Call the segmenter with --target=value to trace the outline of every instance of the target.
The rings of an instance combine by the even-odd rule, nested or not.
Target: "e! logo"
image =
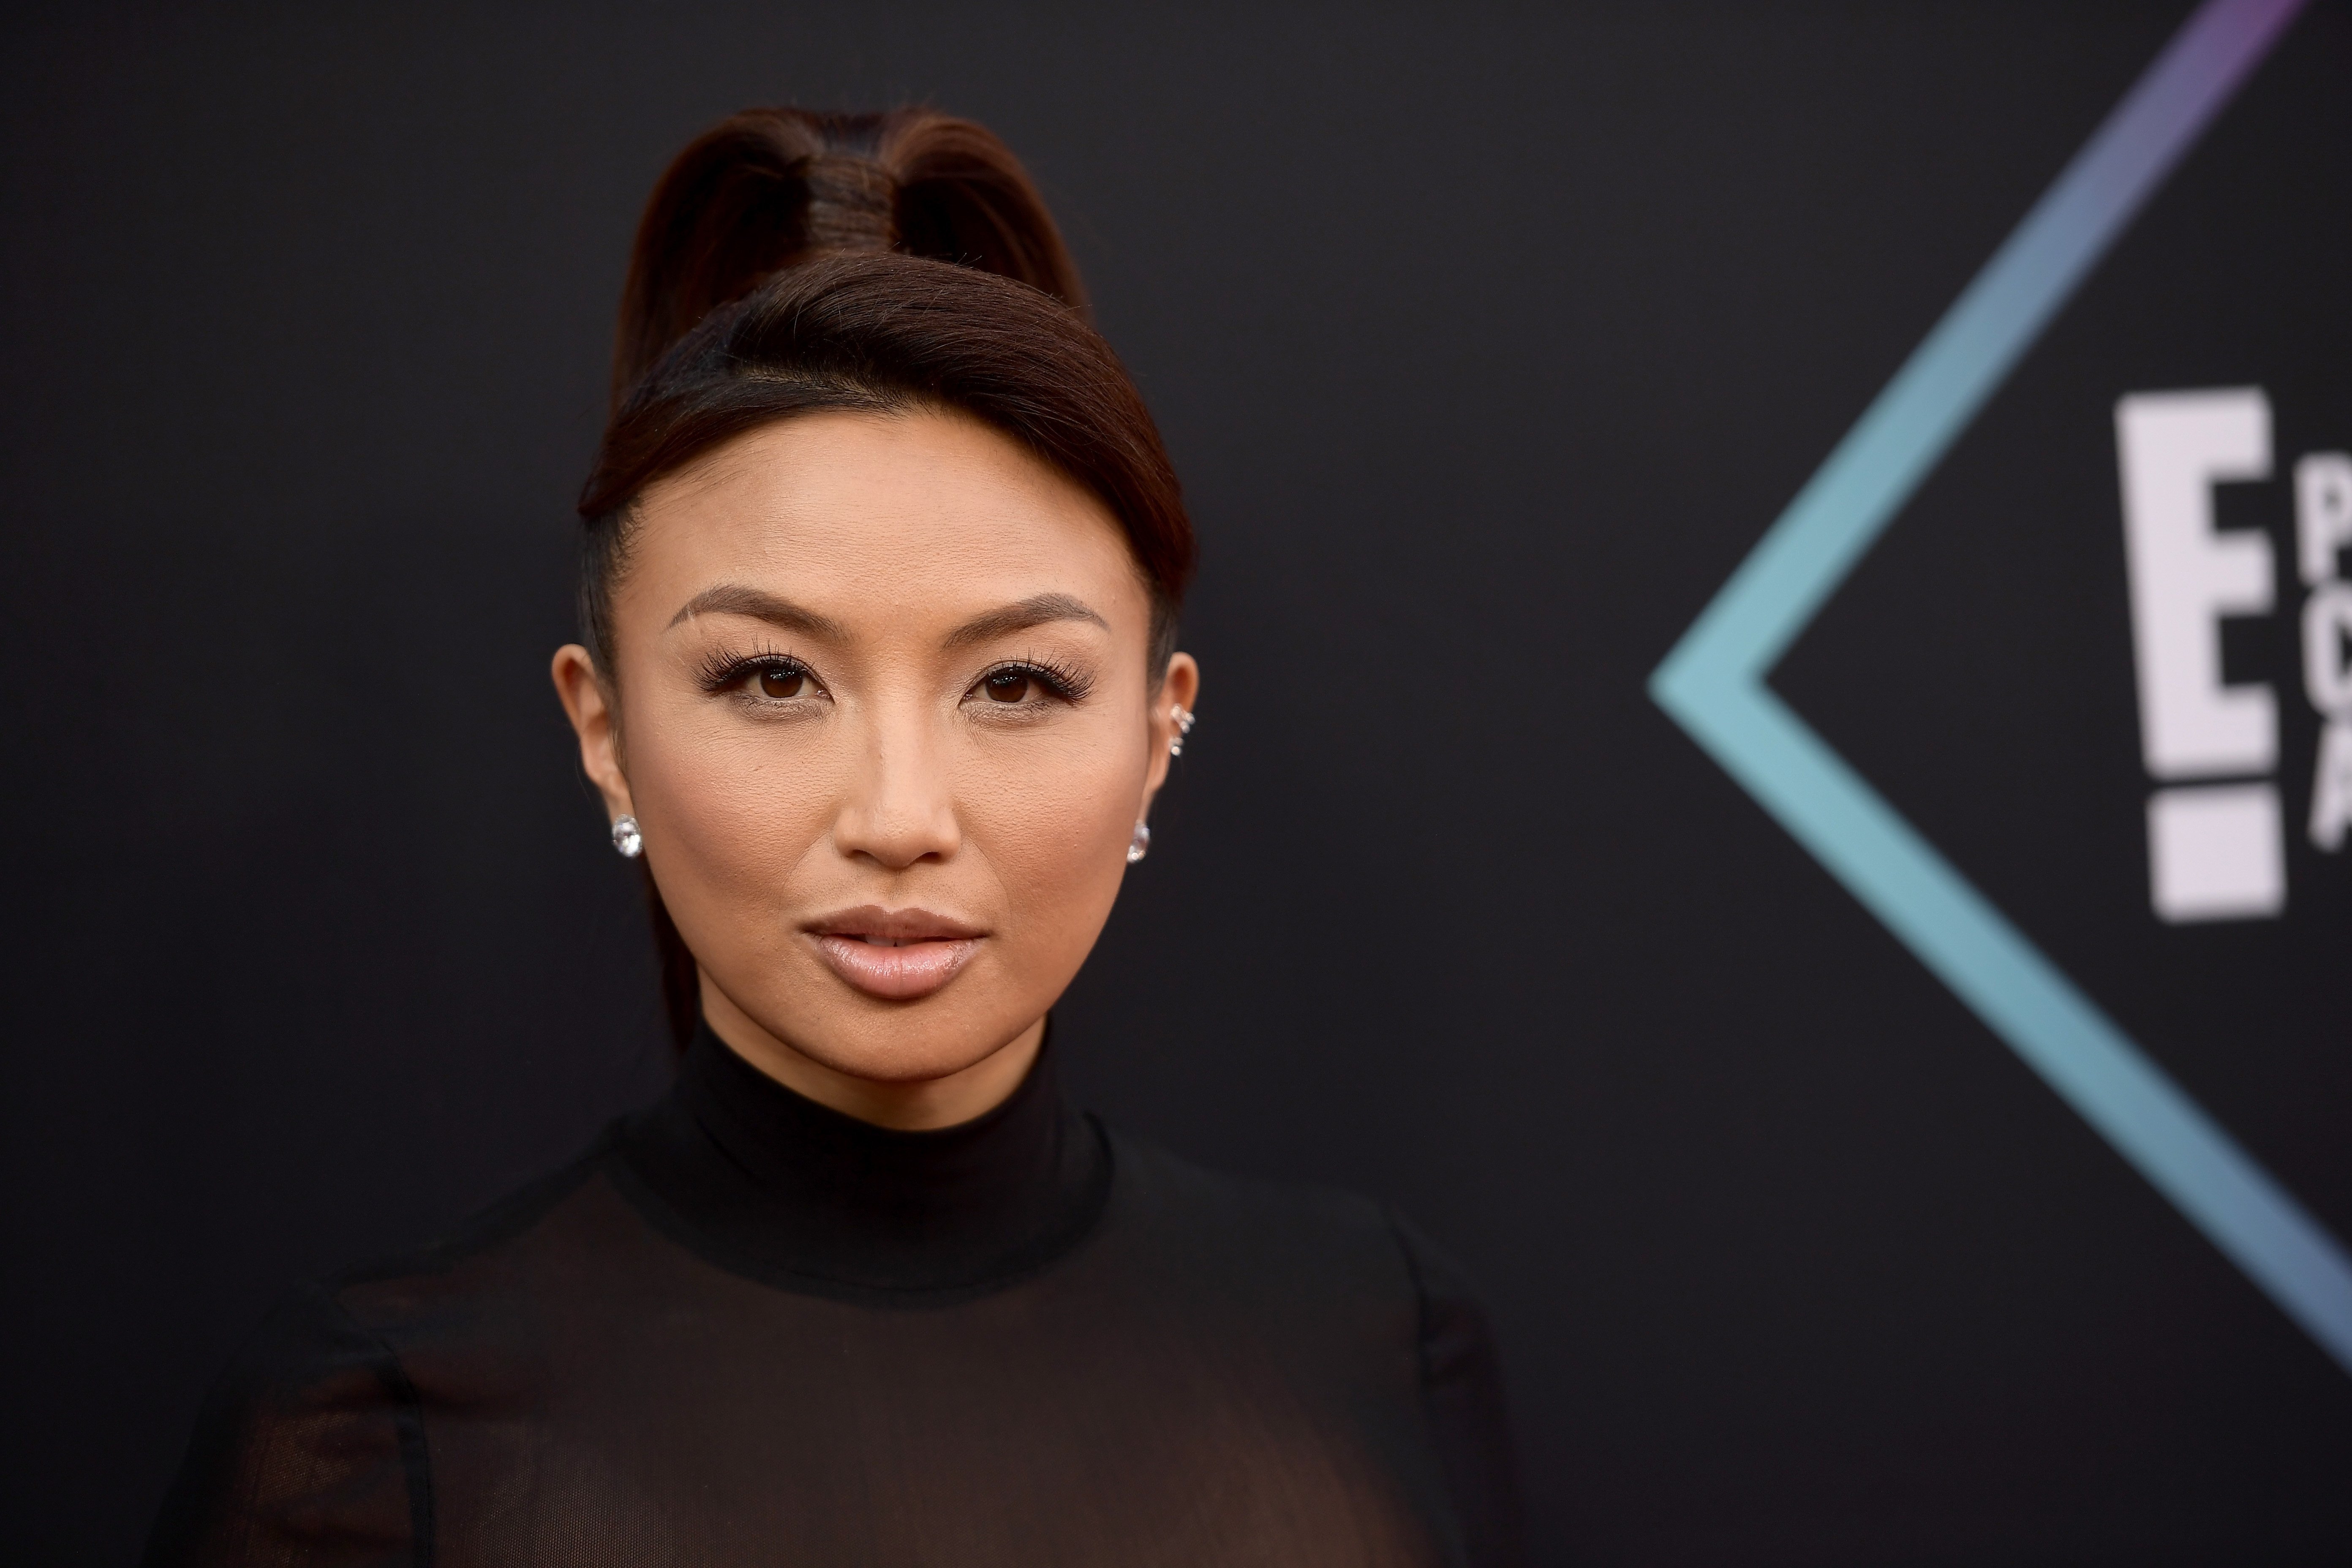
[[[2274,561],[2267,535],[2214,530],[2212,486],[2269,479],[2272,471],[2272,410],[2259,387],[2127,395],[2115,409],[2145,765],[2161,784],[2147,803],[2152,905],[2168,922],[2277,916],[2285,907],[2284,831],[2278,786],[2278,716],[2269,686],[2223,684],[2219,622],[2225,616],[2266,615],[2274,608]],[[2329,452],[2305,457],[2296,467],[2298,567],[2310,594],[2304,616],[2305,694],[2325,718],[2309,828],[2314,844],[2329,852],[2340,848],[2352,816],[2352,589],[2337,574],[2344,548],[2352,542],[2352,458]]]
[[[2352,584],[2338,575],[2345,550],[2352,545],[2352,454],[2321,453],[2303,458],[2296,468],[2298,555],[2301,581],[2310,591],[2302,618],[2305,696],[2326,721],[2319,746],[2309,824],[2309,835],[2315,847],[2332,853],[2341,848],[2352,819]]]

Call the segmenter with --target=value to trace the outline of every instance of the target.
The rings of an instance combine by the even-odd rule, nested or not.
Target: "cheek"
[[[829,750],[815,734],[789,748],[756,730],[709,724],[701,714],[671,714],[647,736],[630,736],[630,776],[666,900],[690,906],[772,901],[829,826],[832,795]]]
[[[1126,726],[1077,737],[1067,746],[1040,747],[1033,753],[981,766],[961,809],[967,832],[1013,903],[1049,941],[1048,929],[1068,925],[1088,942],[1117,892],[1144,781],[1140,746],[1127,739]]]

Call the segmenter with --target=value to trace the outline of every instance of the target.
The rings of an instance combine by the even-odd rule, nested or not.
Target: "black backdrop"
[[[1504,1339],[1542,1558],[1610,1563],[2343,1562],[2352,1555],[2352,1380],[2108,1149],[1646,699],[1644,678],[1896,366],[2182,20],[2179,4],[981,9],[771,5],[619,11],[573,5],[319,15],[314,8],[20,14],[2,41],[0,816],[5,902],[6,1533],[16,1561],[119,1563],[131,1555],[209,1373],[285,1281],[419,1239],[573,1149],[666,1070],[633,877],[611,855],[542,671],[568,628],[570,500],[594,438],[612,309],[636,205],[676,146],[736,106],[931,100],[996,127],[1038,174],[1185,472],[1206,554],[1184,641],[1206,665],[1204,716],[1103,944],[1058,1014],[1078,1092],[1126,1126],[1225,1167],[1344,1183],[1401,1204],[1484,1281]],[[2284,919],[2168,928],[2151,916],[2111,406],[2125,391],[2261,384],[2279,412],[2278,456],[2352,445],[2352,7],[2323,4],[2297,23],[1787,660],[1776,687],[2339,1236],[2352,1235],[2352,858],[2291,843]],[[2296,681],[2289,486],[2231,491],[2223,521],[2272,531],[2282,610],[2229,632],[2231,677],[2277,688],[2290,827],[2307,795],[2314,724]]]

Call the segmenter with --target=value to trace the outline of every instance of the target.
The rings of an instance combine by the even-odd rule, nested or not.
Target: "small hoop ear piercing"
[[[1130,865],[1139,862],[1145,858],[1149,851],[1151,837],[1150,829],[1145,822],[1138,821],[1135,825],[1130,843],[1126,853],[1127,863]]]
[[[642,837],[636,819],[631,815],[624,814],[616,818],[612,825],[611,837],[614,847],[625,858],[635,858],[641,854],[643,846]]]
[[[1170,743],[1170,753],[1171,757],[1181,757],[1187,739],[1196,721],[1195,715],[1181,706],[1171,707],[1171,716],[1178,730],[1177,737]]]

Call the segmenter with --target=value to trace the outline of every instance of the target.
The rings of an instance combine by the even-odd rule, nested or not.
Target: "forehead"
[[[1117,521],[1097,498],[1008,437],[966,416],[926,410],[901,414],[823,413],[788,419],[740,437],[696,464],[649,487],[641,500],[625,596],[646,598],[646,611],[659,613],[721,580],[769,588],[846,622],[880,613],[948,618],[1045,592],[1076,593],[1113,619],[1147,614],[1147,596]]]

